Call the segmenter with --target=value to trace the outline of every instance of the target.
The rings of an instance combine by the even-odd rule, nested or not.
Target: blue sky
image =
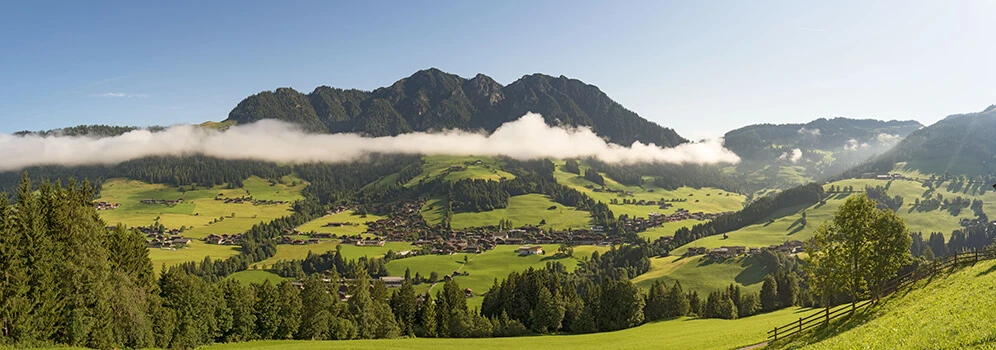
[[[731,129],[759,122],[784,123],[839,116],[885,119],[915,119],[927,124],[953,113],[978,111],[996,102],[996,22],[988,18],[996,12],[996,2],[942,1],[702,1],[368,1],[351,3],[332,1],[62,1],[0,2],[0,132],[45,129],[82,124],[161,125],[222,120],[241,99],[256,92],[288,86],[307,93],[319,85],[371,90],[431,66],[469,78],[480,71],[505,85],[529,73],[564,75],[594,84],[624,106],[687,137],[718,136]]]

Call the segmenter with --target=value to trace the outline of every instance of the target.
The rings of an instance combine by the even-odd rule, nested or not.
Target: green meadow
[[[207,349],[266,349],[270,350],[309,349],[350,349],[407,350],[428,349],[439,350],[474,349],[478,350],[501,349],[577,349],[582,350],[633,349],[731,349],[764,341],[766,331],[809,313],[809,309],[789,308],[778,311],[735,320],[682,318],[651,323],[629,329],[619,331],[580,335],[560,335],[473,339],[435,339],[429,338],[334,341],[265,341],[211,345]]]
[[[641,288],[649,289],[655,281],[662,280],[670,286],[676,281],[680,282],[685,291],[697,291],[703,298],[711,292],[725,288],[734,283],[749,291],[760,291],[760,287],[764,277],[768,272],[752,257],[739,257],[720,262],[712,262],[700,255],[690,257],[674,256],[651,258],[651,268],[648,272],[636,277],[632,281]]]
[[[257,283],[262,283],[267,280],[274,284],[277,284],[285,280],[293,280],[290,278],[281,277],[275,273],[265,270],[260,270],[248,269],[250,270],[239,271],[228,276],[224,279],[229,279],[236,280],[244,284]]]
[[[436,156],[424,156],[423,172],[415,177],[405,185],[410,186],[416,184],[420,181],[432,179],[442,176],[446,181],[456,181],[464,179],[482,179],[498,181],[502,178],[512,179],[516,176],[501,170],[501,163],[491,157],[463,156],[450,156],[438,155]],[[453,167],[463,167],[460,169],[453,169]]]
[[[314,232],[319,233],[331,233],[340,236],[344,234],[350,236],[363,234],[367,229],[366,223],[384,219],[385,217],[367,213],[366,217],[362,217],[351,210],[334,214],[326,215],[311,221],[297,228],[297,230],[306,233]],[[349,223],[356,224],[356,226],[329,227],[324,227],[324,225],[331,222]]]
[[[238,254],[238,246],[219,246],[207,244],[199,240],[211,234],[242,233],[257,224],[290,214],[291,202],[302,198],[300,192],[307,183],[292,176],[287,176],[272,185],[269,181],[256,177],[245,180],[243,188],[229,189],[225,186],[192,189],[186,186],[180,188],[159,184],[149,184],[141,181],[122,179],[110,179],[102,185],[100,200],[121,204],[118,208],[99,212],[102,219],[109,225],[121,223],[129,227],[151,225],[157,221],[168,228],[184,228],[183,235],[194,240],[188,247],[177,249],[150,249],[150,257],[157,270],[164,264],[170,266],[189,261],[202,261],[207,255],[216,260]],[[218,195],[231,198],[251,195],[256,199],[281,200],[289,203],[277,205],[229,204],[213,199]],[[141,204],[140,199],[174,199],[183,198],[185,202],[171,207],[160,204]]]
[[[814,332],[772,344],[771,348],[842,349],[923,349],[996,348],[996,289],[991,287],[996,283],[996,262],[986,261],[959,270],[949,275],[918,283],[915,288],[888,296],[877,305],[860,311],[852,316],[842,318],[829,329],[821,328]]]
[[[590,256],[591,252],[598,251],[604,252],[608,247],[581,246],[575,249],[574,257],[553,258],[559,245],[543,245],[545,254],[522,256],[515,252],[518,246],[500,245],[494,249],[478,254],[461,253],[450,255],[426,255],[410,258],[391,260],[387,265],[388,272],[395,276],[403,276],[407,268],[413,276],[418,273],[425,278],[429,277],[432,272],[436,272],[440,278],[456,271],[470,274],[455,277],[455,281],[459,283],[461,288],[471,288],[474,296],[467,301],[471,307],[479,306],[483,300],[482,296],[493,284],[495,280],[502,280],[510,273],[514,271],[522,271],[532,268],[539,269],[551,262],[559,262],[565,265],[569,271],[574,269],[578,264],[579,260]],[[423,292],[429,289],[432,284],[424,283],[416,287],[416,292]]]
[[[673,190],[666,190],[653,186],[653,177],[645,177],[642,186],[628,186],[618,183],[604,174],[605,188],[631,191],[633,195],[623,197],[616,193],[597,192],[584,186],[602,187],[585,179],[580,175],[567,172],[562,169],[563,162],[556,162],[557,166],[554,175],[558,183],[571,187],[585,194],[594,199],[608,204],[614,199],[618,200],[621,204],[609,204],[610,208],[616,216],[624,214],[634,217],[646,217],[651,213],[659,212],[665,214],[673,213],[679,208],[683,208],[693,212],[715,213],[742,209],[746,197],[742,195],[715,188],[706,188],[696,189],[688,187],[684,187]],[[675,199],[685,199],[687,202],[675,202],[672,208],[662,210],[655,206],[621,205],[623,198],[631,200],[659,201],[662,197],[666,200]],[[582,164],[581,168],[582,173],[588,168]]]
[[[461,228],[497,225],[501,219],[511,219],[515,227],[528,224],[557,229],[576,228],[588,228],[591,220],[590,214],[586,211],[577,210],[573,207],[565,206],[555,202],[540,194],[526,194],[509,198],[508,207],[489,211],[472,213],[455,213],[451,219],[451,226],[457,229]],[[427,222],[438,223],[442,218],[442,199],[431,199],[424,205],[422,213]],[[544,219],[546,223],[543,225],[539,225]]]

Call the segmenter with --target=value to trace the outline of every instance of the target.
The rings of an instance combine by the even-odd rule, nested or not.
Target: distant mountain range
[[[923,125],[916,121],[885,121],[866,119],[835,118],[831,119],[821,118],[805,124],[756,124],[730,131],[724,135],[724,146],[728,148],[742,158],[749,160],[769,160],[774,159],[793,149],[833,151],[871,148],[890,147]]]
[[[946,173],[968,175],[972,176],[996,173],[996,105],[992,105],[981,112],[951,115],[936,123],[913,132],[888,151],[849,171],[848,176],[863,172],[885,172],[893,170],[897,163],[902,163],[905,170],[917,171],[926,174],[941,174]]]
[[[573,79],[536,74],[525,76],[505,87],[483,73],[468,79],[432,68],[420,71],[391,85],[370,91],[349,90],[320,86],[307,95],[286,87],[262,92],[244,99],[231,111],[226,121],[242,124],[269,118],[297,123],[314,132],[353,132],[376,136],[395,135],[408,132],[453,129],[494,131],[501,124],[518,118],[528,112],[540,113],[549,125],[589,126],[598,134],[617,144],[629,145],[636,141],[671,147],[688,141],[673,130],[648,121],[612,100],[596,86]]]

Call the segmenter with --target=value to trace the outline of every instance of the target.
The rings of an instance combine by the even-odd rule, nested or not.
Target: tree
[[[761,311],[768,312],[778,309],[779,305],[778,292],[778,288],[776,280],[772,274],[765,276],[761,289],[760,296]]]
[[[760,299],[759,294],[750,292],[746,292],[741,295],[741,299],[739,303],[738,310],[738,317],[742,318],[750,316],[757,314],[761,307]]]
[[[252,297],[248,288],[244,287],[241,283],[235,280],[226,280],[217,285],[221,298],[224,302],[224,314],[219,318],[219,322],[222,333],[222,340],[229,342],[235,342],[248,341],[253,339],[255,326],[255,317],[253,313]]]
[[[848,292],[851,296],[852,302],[856,301],[860,294],[870,289],[878,296],[881,286],[884,282],[896,275],[901,265],[910,259],[910,248],[912,241],[904,222],[892,210],[880,210],[876,208],[876,203],[863,194],[848,199],[835,213],[833,220],[826,222],[817,228],[813,241],[807,249],[810,284],[828,307],[831,296],[838,292]]]
[[[538,299],[537,305],[534,311],[533,322],[533,328],[536,332],[541,333],[555,332],[561,328],[565,310],[564,306],[559,295],[553,294],[545,286],[541,286],[537,297]]]
[[[668,292],[665,298],[665,317],[680,317],[689,314],[690,310],[689,300],[686,298],[679,281],[675,281],[675,283]]]
[[[779,305],[783,307],[789,307],[797,304],[797,299],[799,292],[799,283],[794,273],[790,273],[786,271],[781,271],[774,276],[777,282]]]
[[[410,336],[415,336],[416,306],[416,296],[411,281],[405,278],[401,287],[393,293],[390,303],[393,313],[400,328],[403,334]]]
[[[644,308],[644,317],[647,322],[659,320],[665,317],[669,312],[666,299],[670,296],[662,280],[657,280],[651,287],[647,295]]]
[[[252,287],[254,296],[253,311],[256,321],[256,335],[262,339],[274,339],[279,325],[279,296],[278,291],[274,285],[268,280],[264,280],[261,284],[252,284]]]
[[[330,328],[333,321],[333,317],[332,313],[333,303],[328,289],[323,282],[316,277],[312,276],[304,280],[304,288],[301,292],[302,307],[301,322],[296,338],[298,339],[317,340],[323,340],[330,339]]]
[[[278,307],[278,324],[274,338],[277,339],[291,339],[299,329],[300,323],[300,319],[303,307],[300,292],[298,288],[292,285],[290,281],[283,281],[277,286],[279,298]]]

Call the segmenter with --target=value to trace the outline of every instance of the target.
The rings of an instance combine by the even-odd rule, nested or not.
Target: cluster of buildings
[[[224,197],[220,194],[213,199],[217,201],[222,201],[226,204],[236,204],[251,203],[254,205],[271,205],[286,204],[286,201],[274,200],[256,200],[249,196],[235,197],[237,198]]]
[[[744,246],[724,246],[710,249],[705,247],[689,247],[685,254],[686,256],[703,255],[710,259],[717,260],[721,260],[736,257],[742,255],[756,255],[763,251],[780,252],[790,254],[798,253],[804,251],[804,246],[803,242],[796,240],[791,240],[778,245],[773,245],[765,247],[754,247],[748,248]]]
[[[687,220],[700,220],[698,221],[712,220],[722,215],[728,214],[732,212],[717,213],[691,212],[682,208],[678,208],[675,212],[670,214],[650,213],[647,218],[627,218],[621,221],[627,229],[637,232],[641,232],[654,227],[659,227],[666,223]]]
[[[121,205],[117,203],[112,203],[104,201],[94,202],[95,209],[99,211],[106,210],[112,210],[117,208]]]
[[[212,244],[225,245],[240,245],[244,238],[244,234],[211,234],[204,239],[206,243]]]
[[[887,173],[881,174],[883,173],[862,173],[859,178],[866,179],[892,180],[895,179],[905,179],[904,175],[896,173],[891,174]]]
[[[169,206],[174,206],[181,203],[185,203],[183,198],[179,198],[174,200],[156,199],[150,199],[140,200],[140,203],[145,204],[163,204]]]

